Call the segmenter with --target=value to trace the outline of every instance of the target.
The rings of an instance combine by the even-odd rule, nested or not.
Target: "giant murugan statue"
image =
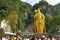
[[[38,10],[35,10],[34,21],[34,32],[38,34],[44,34],[45,29],[45,25],[44,16],[40,11],[40,9],[36,9]]]

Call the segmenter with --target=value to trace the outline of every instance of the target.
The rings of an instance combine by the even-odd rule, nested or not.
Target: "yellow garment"
[[[29,40],[29,38],[24,38],[24,40]]]
[[[13,37],[12,40],[16,40],[16,37]]]
[[[36,10],[35,9],[34,21],[35,33],[42,34],[43,34],[44,28],[45,27],[44,16],[40,11],[40,9]]]

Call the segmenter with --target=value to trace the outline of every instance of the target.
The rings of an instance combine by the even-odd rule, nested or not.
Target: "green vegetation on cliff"
[[[40,2],[35,4],[34,6],[31,6],[30,4],[28,4],[29,3],[23,2],[21,0],[0,0],[0,22],[1,22],[3,19],[9,20],[9,23],[11,27],[11,30],[12,32],[18,32],[18,31],[22,31],[22,32],[25,31],[25,30],[28,27],[28,25],[30,25],[31,23],[33,23],[34,10],[38,8],[41,10],[42,13],[45,15],[45,25],[46,25],[46,30],[48,33],[53,33],[53,32],[56,33],[58,30],[60,26],[60,9],[57,7],[57,5],[53,6],[49,4],[48,2],[45,1],[45,0],[40,1]],[[0,23],[0,24],[2,24]]]

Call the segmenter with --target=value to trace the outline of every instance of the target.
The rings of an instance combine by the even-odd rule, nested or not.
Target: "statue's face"
[[[37,13],[37,10],[35,10],[35,13]]]

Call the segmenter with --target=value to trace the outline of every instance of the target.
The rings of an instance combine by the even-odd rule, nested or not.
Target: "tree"
[[[26,28],[27,28],[28,25],[30,20],[28,20],[28,16],[30,13],[31,12],[31,8],[33,7],[29,4],[25,2],[22,2],[21,0],[19,4],[21,6],[19,7],[19,13],[18,13],[18,29],[21,30],[22,32],[25,31]],[[27,23],[28,23],[28,24]],[[23,30],[24,29],[24,30]]]
[[[11,31],[14,32],[16,32],[17,28],[18,19],[18,15],[17,15],[16,11],[13,11],[9,14],[11,15],[9,15],[4,19],[8,20],[11,27]]]
[[[55,24],[57,27],[58,28],[60,28],[60,15],[54,16],[54,19],[53,20]]]
[[[56,17],[55,19],[54,17],[50,15],[46,15],[45,18],[46,29],[48,33],[57,33],[58,29],[58,25],[57,24],[59,24],[58,20],[60,20]],[[57,22],[58,23],[56,23],[56,22]]]
[[[51,24],[53,19],[52,16],[51,16],[47,14],[45,17],[45,21],[47,33],[50,29],[51,31]]]
[[[10,8],[9,10],[8,5],[8,4],[7,0],[3,1],[5,0],[0,0],[0,23],[2,19],[3,20],[7,15],[9,15]]]

